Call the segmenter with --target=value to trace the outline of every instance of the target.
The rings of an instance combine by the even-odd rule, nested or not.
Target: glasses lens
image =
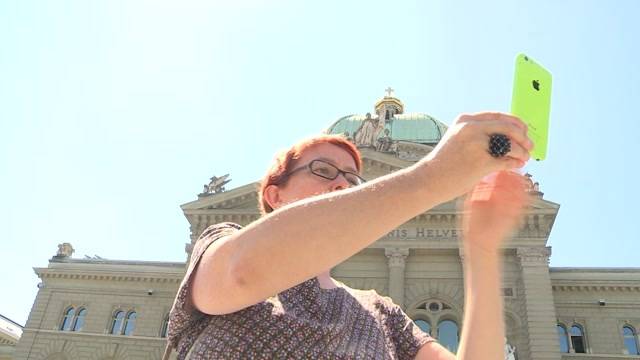
[[[356,186],[362,184],[363,182],[359,177],[355,175],[350,173],[346,173],[345,176],[345,177],[350,184]]]
[[[338,169],[332,165],[322,161],[313,161],[311,164],[311,171],[315,174],[321,177],[332,180],[336,178],[338,174]]]

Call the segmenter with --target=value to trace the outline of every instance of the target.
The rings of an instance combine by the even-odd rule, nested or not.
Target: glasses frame
[[[308,169],[313,175],[329,180],[335,180],[338,176],[342,174],[349,183],[353,186],[357,186],[362,184],[367,181],[359,175],[355,173],[347,171],[342,170],[336,166],[326,161],[317,159],[311,161],[307,164],[294,169],[286,173],[284,178],[282,182],[286,181],[292,174],[301,170]],[[317,173],[313,171],[312,164],[316,162],[320,162],[332,167],[337,170],[336,176],[332,178]],[[346,174],[352,175],[359,179],[362,182],[359,184],[354,184],[350,182],[346,176]]]

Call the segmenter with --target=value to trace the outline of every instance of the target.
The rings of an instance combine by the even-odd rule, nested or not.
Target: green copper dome
[[[368,121],[373,123],[372,127],[376,129],[376,140],[386,136],[392,141],[405,141],[433,145],[437,144],[444,135],[448,127],[443,123],[426,114],[416,113],[410,114],[394,114],[388,119],[384,120],[384,125],[378,123],[379,117],[369,119]],[[354,115],[343,116],[327,129],[327,134],[342,134],[352,138],[359,131],[366,121],[367,117],[363,115]]]

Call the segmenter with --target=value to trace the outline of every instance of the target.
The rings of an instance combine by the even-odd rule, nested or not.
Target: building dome
[[[359,147],[371,147],[379,151],[394,152],[395,146],[398,142],[405,142],[416,143],[433,146],[441,140],[448,127],[443,123],[429,115],[421,113],[404,113],[404,104],[397,98],[392,95],[393,89],[387,88],[387,95],[375,103],[375,116],[368,113],[364,115],[353,114],[342,117],[335,122],[326,130],[326,134],[337,134],[346,136]]]
[[[443,123],[434,118],[429,115],[421,113],[411,113],[407,114],[397,114],[392,117],[391,121],[387,121],[380,137],[385,136],[385,130],[389,130],[387,135],[394,141],[405,141],[433,145],[437,144],[444,135],[448,127]],[[366,119],[365,115],[352,114],[341,118],[329,127],[327,131],[328,134],[342,134],[352,138]]]

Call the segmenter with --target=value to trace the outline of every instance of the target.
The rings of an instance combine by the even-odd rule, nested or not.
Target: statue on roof
[[[507,339],[505,336],[505,360],[516,360],[516,349],[513,345],[509,344]]]
[[[75,251],[70,243],[60,243],[62,244],[58,244],[58,250],[56,256],[57,257],[71,257],[72,255]]]
[[[539,182],[535,182],[532,180],[532,176],[529,172],[524,175],[525,176],[527,183],[527,192],[531,193],[538,196],[542,196],[543,194],[540,190],[539,186]]]
[[[203,191],[200,195],[205,196],[203,195],[208,195],[220,193],[225,191],[224,185],[230,182],[232,180],[228,178],[230,174],[226,174],[221,177],[212,176],[209,183],[204,185]]]
[[[527,186],[527,190],[530,191],[533,187],[532,175],[528,172],[524,174],[525,179],[526,177]]]
[[[376,141],[380,133],[384,128],[384,121],[379,118],[372,118],[370,113],[367,113],[365,118],[358,129],[354,134],[355,144],[358,146],[366,146],[376,148]]]
[[[389,137],[390,131],[389,129],[384,129],[384,136],[381,137],[377,139],[377,143],[376,150],[382,152],[390,152],[391,150],[392,144],[392,140],[390,136]]]
[[[343,138],[344,137],[350,142],[354,143],[354,139],[351,137],[349,132],[347,131],[346,130],[343,134]]]

